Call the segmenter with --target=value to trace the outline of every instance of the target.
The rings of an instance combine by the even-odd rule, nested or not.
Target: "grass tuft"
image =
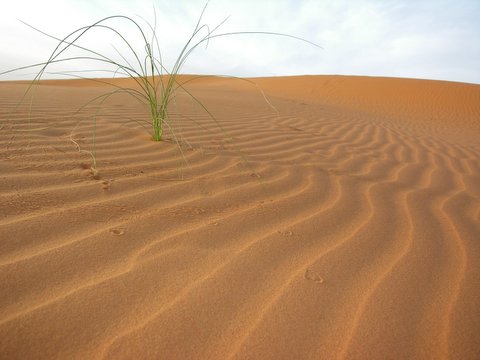
[[[6,71],[0,75],[27,69],[40,68],[19,103],[23,102],[28,94],[47,72],[47,68],[55,64],[60,64],[81,61],[98,64],[99,69],[68,71],[54,73],[76,78],[85,79],[111,85],[114,89],[93,99],[83,106],[79,111],[94,102],[99,102],[101,106],[109,98],[120,93],[127,94],[145,106],[148,110],[150,118],[149,131],[154,141],[161,141],[164,135],[165,127],[169,129],[176,143],[180,145],[171,125],[169,109],[178,89],[185,93],[206,112],[211,119],[226,133],[210,111],[191,93],[183,86],[188,82],[196,79],[191,79],[183,83],[179,82],[177,78],[189,57],[199,46],[217,38],[238,35],[266,35],[286,37],[298,40],[320,48],[317,44],[292,35],[273,32],[237,32],[219,33],[219,29],[226,22],[228,17],[212,28],[202,22],[208,1],[203,8],[192,33],[178,55],[171,70],[167,70],[163,64],[157,31],[157,16],[154,8],[154,21],[153,25],[144,19],[140,22],[128,16],[116,15],[105,17],[90,25],[79,28],[62,38],[58,38],[22,21],[26,25],[36,31],[58,42],[47,61]],[[103,53],[84,46],[78,42],[87,35],[99,30],[106,30],[127,49],[123,52],[114,47],[121,60],[116,59]],[[104,79],[90,79],[82,74],[95,72],[100,71],[112,73],[114,78],[118,76],[129,77],[137,84],[139,88],[121,87]],[[114,26],[116,22],[123,22],[134,27],[138,41],[142,44],[142,52],[138,52],[125,35]],[[96,171],[96,135],[94,130],[93,140],[93,152],[81,150],[79,144],[71,137],[71,141],[76,145],[79,151],[86,152],[92,156],[93,162],[92,168]],[[81,55],[69,55],[71,50],[78,50]],[[94,119],[94,129],[96,128],[96,113]],[[263,93],[264,100],[271,106]],[[133,62],[127,61],[132,58]],[[254,83],[249,80],[242,80]]]

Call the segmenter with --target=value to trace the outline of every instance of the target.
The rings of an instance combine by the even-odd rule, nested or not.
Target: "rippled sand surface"
[[[164,142],[154,143],[142,126],[148,126],[148,111],[129,96],[112,97],[99,108],[92,104],[75,113],[84,103],[110,89],[88,81],[44,81],[19,107],[15,106],[26,88],[23,82],[2,82],[0,90],[0,359],[478,359],[480,348],[480,86],[439,81],[337,76],[311,76],[251,79],[257,84],[217,77],[194,80],[185,85],[216,117],[214,122],[195,101],[180,91],[170,109],[173,132],[167,129]],[[93,132],[95,136],[97,171],[92,170]],[[120,86],[133,86],[130,80],[116,80]]]

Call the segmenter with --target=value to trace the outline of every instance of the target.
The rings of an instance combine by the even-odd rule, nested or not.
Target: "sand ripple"
[[[177,107],[172,109],[176,138],[169,132],[165,142],[153,143],[137,121],[149,120],[142,108],[127,98],[113,100],[99,112],[96,128],[98,173],[91,169],[93,109],[87,109],[73,118],[70,113],[104,89],[77,81],[43,83],[34,99],[31,114],[23,105],[12,112],[24,86],[20,83],[0,83],[0,136],[0,359],[270,359],[476,359],[480,351],[480,272],[478,256],[480,247],[480,87],[475,85],[401,79],[320,76],[258,80],[276,110],[272,109],[255,89],[231,79],[209,79],[192,83],[192,90],[217,117],[223,131],[187,98],[179,96]]]

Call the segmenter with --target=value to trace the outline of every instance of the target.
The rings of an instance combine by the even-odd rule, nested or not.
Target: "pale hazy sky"
[[[334,74],[408,77],[480,83],[480,0],[228,0],[210,0],[204,19],[205,24],[214,26],[230,15],[220,32],[241,31],[265,31],[286,33],[308,39],[322,46],[323,50],[291,39],[258,35],[234,36],[213,40],[207,48],[198,48],[180,72],[189,73],[243,76],[270,76],[312,74]],[[204,5],[204,0],[11,0],[3,2],[0,16],[0,72],[13,68],[47,60],[56,43],[18,21],[20,19],[53,35],[61,37],[78,28],[110,15],[142,16],[153,23],[153,4],[157,12],[158,32],[164,63],[168,68],[189,36]],[[81,43],[116,57],[112,45],[119,43],[101,29]],[[111,22],[115,27],[126,34],[141,50],[141,43],[135,40],[130,27],[122,28],[122,22]],[[85,69],[92,65],[73,64],[52,70]],[[18,78],[33,71],[0,76],[0,80]]]

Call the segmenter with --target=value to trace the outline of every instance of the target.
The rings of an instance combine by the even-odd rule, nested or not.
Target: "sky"
[[[224,75],[244,77],[337,74],[418,78],[480,83],[480,0],[210,0],[201,23],[212,29],[228,17],[227,21],[218,29],[218,33],[250,31],[283,33],[309,40],[323,48],[286,37],[256,34],[234,35],[212,39],[207,46],[200,46],[190,55],[180,73]],[[21,20],[51,35],[62,38],[79,28],[111,15],[127,15],[136,20],[144,29],[149,30],[145,20],[152,25],[157,17],[156,33],[159,40],[163,65],[169,70],[191,34],[206,2],[202,0],[15,0],[3,2],[0,17],[0,73],[15,68],[46,61],[58,42],[26,26]],[[77,43],[123,62],[117,50],[132,64],[134,59],[129,50],[113,32],[100,28],[88,31]],[[116,19],[107,23],[126,37],[138,53],[144,53],[144,47],[138,32],[128,22]],[[83,61],[67,61],[50,67],[48,77],[62,77],[58,72],[105,68],[103,64]],[[0,80],[32,78],[36,69],[28,69],[12,73],[0,75]],[[82,56],[79,50],[72,49],[65,52],[64,56]],[[98,76],[107,73],[95,72],[81,75]],[[206,35],[206,30],[198,35]]]

